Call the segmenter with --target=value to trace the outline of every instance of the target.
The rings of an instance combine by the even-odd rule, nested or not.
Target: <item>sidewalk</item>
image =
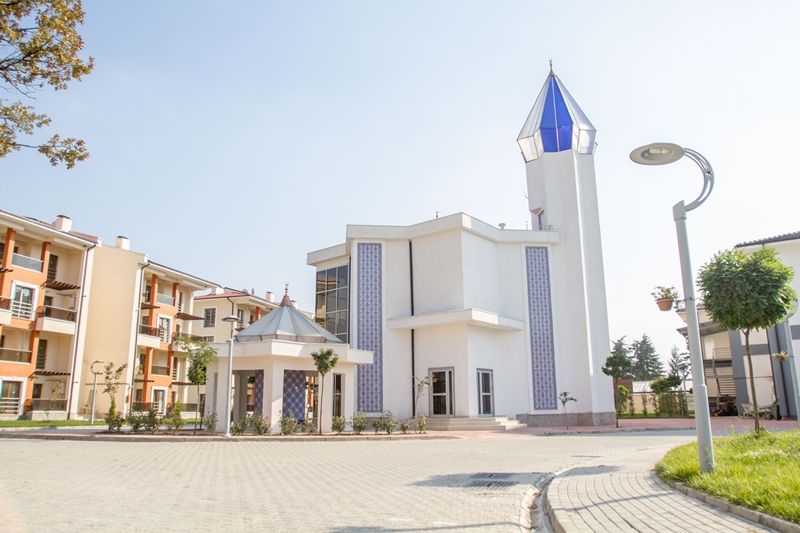
[[[545,506],[555,533],[590,532],[738,532],[747,533],[775,531],[739,518],[675,491],[658,479],[653,470],[655,463],[667,453],[669,445],[635,450],[604,457],[601,464],[569,469],[554,479],[547,490]]]

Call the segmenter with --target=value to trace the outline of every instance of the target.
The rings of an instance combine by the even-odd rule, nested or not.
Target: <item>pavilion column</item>
[[[264,370],[255,370],[254,397],[254,412],[264,414]],[[269,416],[268,412],[266,415]]]
[[[247,411],[247,377],[244,372],[239,371],[234,373],[235,378],[234,381],[235,392],[234,390],[234,422],[238,421],[246,417]]]

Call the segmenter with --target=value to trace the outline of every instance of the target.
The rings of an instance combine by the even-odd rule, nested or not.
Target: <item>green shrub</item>
[[[305,419],[300,426],[300,431],[304,434],[315,434],[317,431],[317,427],[313,419]]]
[[[414,418],[415,424],[415,433],[426,433],[427,425],[427,417],[423,414],[424,415],[415,414]]]
[[[161,427],[162,423],[162,418],[152,407],[148,412],[143,418],[143,426],[145,430],[152,434],[156,434]]]
[[[168,418],[164,419],[164,424],[166,425],[167,429],[172,430],[175,435],[182,430],[185,425],[185,421],[182,417],[181,412],[181,406],[180,402],[176,402],[173,408],[172,415]]]
[[[280,431],[281,435],[290,436],[296,432],[298,427],[298,423],[297,419],[292,416],[281,416],[279,421]]]
[[[403,434],[407,433],[411,426],[410,422],[406,420],[404,420],[399,423],[399,428]]]
[[[259,436],[263,436],[269,434],[271,429],[269,417],[264,417],[262,413],[258,412],[252,416],[252,424],[255,435]]]
[[[352,420],[352,425],[354,434],[359,435],[367,428],[367,418],[365,413],[363,409],[360,409],[357,414],[354,414]]]
[[[213,433],[216,431],[216,427],[218,422],[218,415],[216,411],[208,413],[205,418],[204,423],[206,430]]]
[[[339,435],[345,430],[346,422],[344,418],[340,416],[334,416],[332,420],[331,428],[333,432]]]
[[[107,426],[109,432],[120,432],[122,427],[125,422],[125,418],[120,415],[114,414],[113,417],[110,413],[105,419]]]
[[[138,433],[142,429],[144,422],[144,414],[137,412],[131,412],[126,419],[126,423],[130,428],[133,433]]]
[[[250,425],[251,423],[251,416],[246,416],[231,425],[231,431],[232,435],[240,436],[243,435]]]

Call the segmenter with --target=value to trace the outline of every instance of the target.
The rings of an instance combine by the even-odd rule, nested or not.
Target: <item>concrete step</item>
[[[505,431],[525,428],[528,426],[516,420],[510,420],[506,417],[480,418],[459,417],[457,418],[428,418],[427,430],[435,431]]]

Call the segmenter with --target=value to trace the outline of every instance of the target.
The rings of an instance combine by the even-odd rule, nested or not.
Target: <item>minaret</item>
[[[550,73],[517,139],[526,165],[529,205],[534,230],[558,232],[558,243],[550,247],[550,287],[554,317],[553,332],[555,341],[556,385],[559,392],[568,391],[578,399],[577,413],[592,413],[592,424],[613,423],[613,390],[608,378],[601,370],[610,351],[603,263],[593,156],[596,130],[553,71],[551,63]]]

